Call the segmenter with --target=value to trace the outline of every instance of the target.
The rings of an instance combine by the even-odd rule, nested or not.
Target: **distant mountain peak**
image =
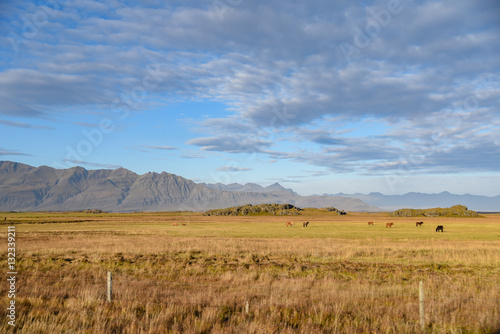
[[[271,185],[264,188],[264,189],[269,190],[288,190],[282,186],[277,182],[276,182]]]
[[[370,192],[369,195],[372,196],[383,196],[383,194],[379,192]]]
[[[451,193],[447,191],[443,191],[438,194],[440,195],[451,195]]]

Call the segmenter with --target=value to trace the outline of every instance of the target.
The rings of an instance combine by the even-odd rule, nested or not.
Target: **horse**
[[[295,223],[291,222],[286,222],[285,225],[286,227],[291,226],[289,227],[293,227],[293,224]]]
[[[386,223],[386,228],[390,228],[395,224],[391,222],[392,223]]]
[[[421,227],[424,222],[416,222],[416,227]]]
[[[440,226],[437,226],[436,231],[437,232],[442,231],[440,232],[444,232],[444,227],[442,225],[438,225]]]
[[[303,227],[308,227],[309,223],[310,222],[304,222],[303,225]]]
[[[178,224],[179,223],[175,222],[171,225],[176,226],[178,226]]]
[[[370,221],[369,220],[368,225],[374,225],[374,222]]]

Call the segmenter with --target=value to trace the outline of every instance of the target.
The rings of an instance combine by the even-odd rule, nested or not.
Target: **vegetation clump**
[[[322,208],[322,210],[324,210],[328,212],[332,212],[338,215],[344,215],[348,214],[343,210],[340,210],[333,207],[325,207],[327,208]]]
[[[83,210],[79,212],[93,214],[107,213],[107,212],[100,209],[85,209],[87,210]]]
[[[391,216],[396,217],[422,217],[420,216],[429,217],[437,217],[441,216],[448,217],[478,217],[477,212],[470,210],[465,206],[461,205],[456,205],[449,208],[442,208],[416,209],[401,209],[397,210],[390,214]]]
[[[209,216],[235,216],[258,215],[300,215],[301,208],[296,207],[291,204],[265,204],[255,205],[247,204],[247,205],[222,209],[210,210],[206,211],[204,215]]]

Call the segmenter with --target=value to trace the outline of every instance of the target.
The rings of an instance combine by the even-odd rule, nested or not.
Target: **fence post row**
[[[108,271],[107,274],[107,301],[109,304],[112,300],[112,275],[111,271]]]
[[[419,286],[419,293],[420,311],[420,325],[422,332],[425,328],[425,322],[424,303],[424,292],[423,281],[420,281]]]
[[[420,323],[420,327],[422,331],[425,329],[425,321],[424,298],[424,290],[423,281],[419,281],[419,307]],[[112,302],[112,275],[111,271],[107,271],[107,301],[108,303]],[[245,304],[244,312],[247,314],[249,313],[249,301],[247,300]]]

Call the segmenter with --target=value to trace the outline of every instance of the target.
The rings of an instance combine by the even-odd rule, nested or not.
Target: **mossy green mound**
[[[466,206],[460,205],[456,205],[449,208],[442,208],[418,209],[400,209],[393,212],[390,216],[397,217],[437,217],[441,216],[448,217],[478,217],[477,211],[469,210]]]
[[[210,216],[228,216],[251,215],[300,215],[301,209],[291,204],[265,204],[255,205],[247,204],[247,205],[222,209],[218,209],[206,211],[205,215]]]

